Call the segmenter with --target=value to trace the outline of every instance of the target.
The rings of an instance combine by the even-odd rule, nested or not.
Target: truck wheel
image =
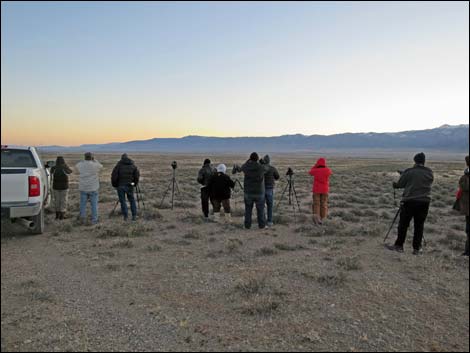
[[[31,231],[34,235],[42,234],[44,230],[44,223],[45,225],[44,216],[44,209],[42,208],[39,214],[35,216],[32,217],[32,220],[34,223],[35,224]]]

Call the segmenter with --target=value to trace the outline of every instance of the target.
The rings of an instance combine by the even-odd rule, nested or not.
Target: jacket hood
[[[323,158],[319,158],[316,163],[315,166],[316,167],[326,167],[326,160]]]
[[[119,163],[128,165],[133,164],[133,162],[130,158],[126,157],[122,157]]]

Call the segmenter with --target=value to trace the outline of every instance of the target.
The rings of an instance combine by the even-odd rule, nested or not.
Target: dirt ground
[[[396,211],[391,183],[399,177],[395,170],[411,166],[411,159],[393,159],[326,158],[334,173],[331,179],[330,216],[323,226],[313,226],[311,219],[311,177],[306,174],[317,158],[301,156],[270,156],[282,176],[276,187],[276,204],[286,184],[285,173],[289,165],[295,172],[294,178],[301,209],[295,212],[284,197],[275,216],[275,226],[265,230],[243,228],[243,197],[238,190],[232,199],[233,219],[232,224],[204,222],[200,211],[199,188],[195,178],[205,156],[140,154],[132,155],[143,175],[141,186],[145,207],[138,222],[124,222],[117,212],[109,217],[118,197],[110,184],[110,173],[120,155],[96,155],[105,167],[101,175],[100,204],[100,221],[98,225],[80,225],[75,218],[78,212],[77,174],[71,176],[68,220],[56,221],[52,210],[47,214],[46,233],[32,237],[21,226],[2,223],[1,252],[1,351],[469,351],[469,257],[461,257],[465,243],[464,217],[453,212],[452,207],[458,180],[464,170],[464,162],[431,161],[427,164],[435,171],[433,200],[425,229],[426,244],[422,256],[412,256],[410,228],[404,255],[384,250],[383,239]],[[171,178],[170,162],[174,159],[178,161],[177,178],[181,192],[176,197],[174,210],[169,209],[168,196],[160,210],[160,201]],[[214,164],[225,163],[230,171],[234,162],[243,163],[247,156],[210,156]],[[82,155],[64,155],[69,165],[74,166]],[[396,238],[396,226],[388,238],[391,244]],[[45,155],[44,160],[56,158]]]

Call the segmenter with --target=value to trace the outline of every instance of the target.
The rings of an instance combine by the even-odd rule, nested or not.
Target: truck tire
[[[31,230],[31,233],[35,235],[43,234],[45,222],[44,217],[44,209],[42,208],[39,214],[35,216],[32,217],[32,221],[34,222],[34,226]]]

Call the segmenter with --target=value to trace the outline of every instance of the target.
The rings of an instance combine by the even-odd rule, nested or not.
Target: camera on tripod
[[[232,169],[232,174],[241,173],[242,171],[241,167],[237,164],[234,164],[233,168]]]
[[[290,176],[294,175],[294,172],[292,168],[290,167],[288,167],[286,174],[286,176]]]
[[[177,167],[177,163],[178,162],[174,161],[171,163],[171,167],[174,169],[178,168]]]

